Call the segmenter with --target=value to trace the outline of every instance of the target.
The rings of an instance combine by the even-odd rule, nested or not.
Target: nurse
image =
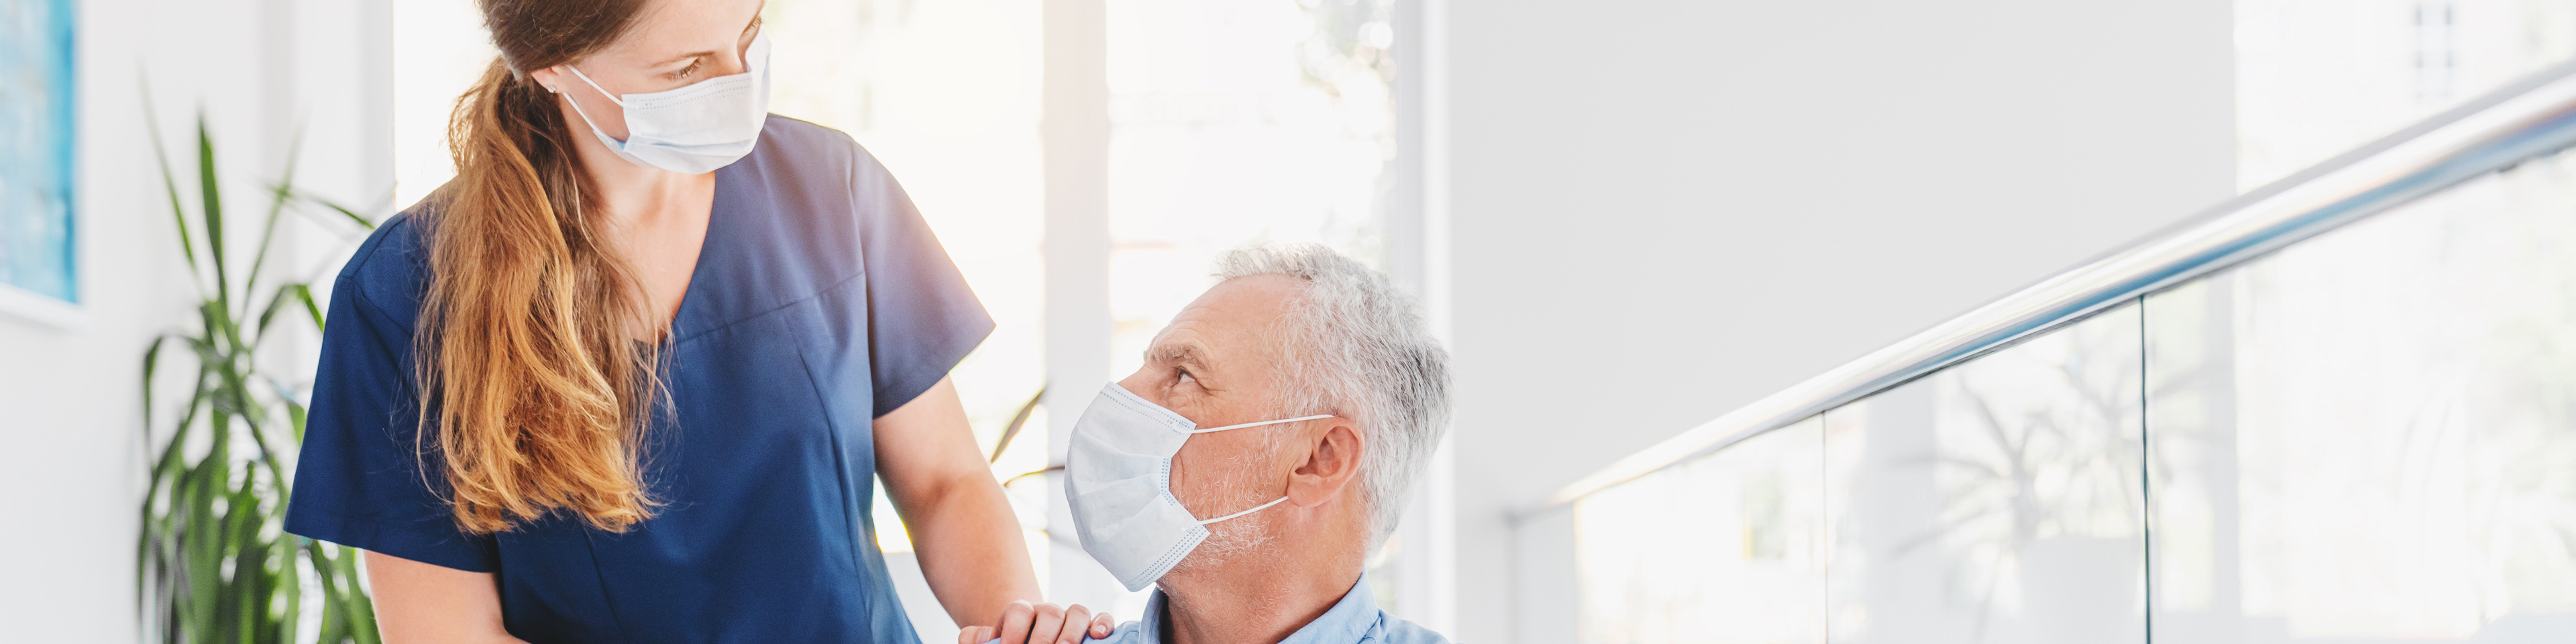
[[[879,478],[906,521],[931,589],[958,625],[996,627],[1008,642],[1069,642],[1110,633],[1108,617],[1042,603],[1015,518],[977,449],[947,374],[994,326],[889,171],[840,131],[766,114],[768,43],[760,36],[759,0],[481,0],[498,58],[457,104],[451,131],[457,178],[377,230],[337,277],[287,531],[364,550],[384,641],[409,642],[915,642],[875,541],[872,488]]]

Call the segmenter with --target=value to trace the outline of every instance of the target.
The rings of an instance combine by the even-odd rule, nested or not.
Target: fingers
[[[1022,644],[1027,641],[1037,611],[1031,603],[1026,601],[1015,601],[1006,606],[998,626],[992,635],[1000,639],[1003,644]]]
[[[971,627],[960,630],[960,644],[981,644],[998,638],[1002,644],[1081,644],[1087,639],[1105,639],[1114,633],[1117,623],[1112,615],[1105,613],[1093,613],[1089,608],[1079,605],[1062,607],[1055,604],[1018,601],[1007,606],[997,627]]]
[[[1105,612],[1095,615],[1090,626],[1090,637],[1094,639],[1107,639],[1115,630],[1117,622],[1111,614]]]
[[[1046,637],[1053,644],[1080,644],[1092,620],[1089,608],[1079,605],[1066,608],[1059,628],[1055,630],[1040,630],[1032,633],[1032,640],[1037,642],[1039,637]]]
[[[1035,618],[1025,636],[1025,641],[1031,644],[1052,644],[1057,642],[1058,636],[1067,616],[1064,608],[1052,603],[1043,603],[1035,606]],[[1018,643],[1022,639],[1006,639],[1006,643]]]

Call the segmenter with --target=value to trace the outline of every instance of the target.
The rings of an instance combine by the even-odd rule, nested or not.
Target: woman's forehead
[[[635,64],[656,64],[706,51],[731,51],[763,7],[763,0],[657,0],[645,8],[637,18],[637,24],[601,54]]]

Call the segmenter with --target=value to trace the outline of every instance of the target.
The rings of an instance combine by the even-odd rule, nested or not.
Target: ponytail
[[[572,143],[572,130],[554,97],[497,58],[457,101],[448,136],[458,175],[434,196],[425,221],[432,279],[421,307],[415,352],[419,373],[424,452],[440,456],[454,517],[463,531],[490,534],[565,509],[602,531],[620,532],[652,516],[655,503],[641,478],[641,436],[660,383],[654,374],[658,343],[636,343],[635,334],[658,338],[664,325],[642,314],[638,273],[613,242]]]

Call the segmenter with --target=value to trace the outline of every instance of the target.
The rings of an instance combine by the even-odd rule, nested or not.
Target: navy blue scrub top
[[[418,207],[388,221],[359,248],[335,283],[286,532],[458,570],[496,573],[506,628],[533,644],[592,642],[916,643],[917,639],[890,584],[873,532],[873,421],[937,384],[994,326],[917,211],[886,169],[842,132],[771,115],[752,154],[719,170],[705,244],[673,326],[663,371],[677,420],[659,414],[647,434],[645,483],[665,507],[624,534],[599,531],[562,512],[495,535],[467,535],[454,524],[435,454],[415,458],[417,419],[412,332],[428,277]]]

